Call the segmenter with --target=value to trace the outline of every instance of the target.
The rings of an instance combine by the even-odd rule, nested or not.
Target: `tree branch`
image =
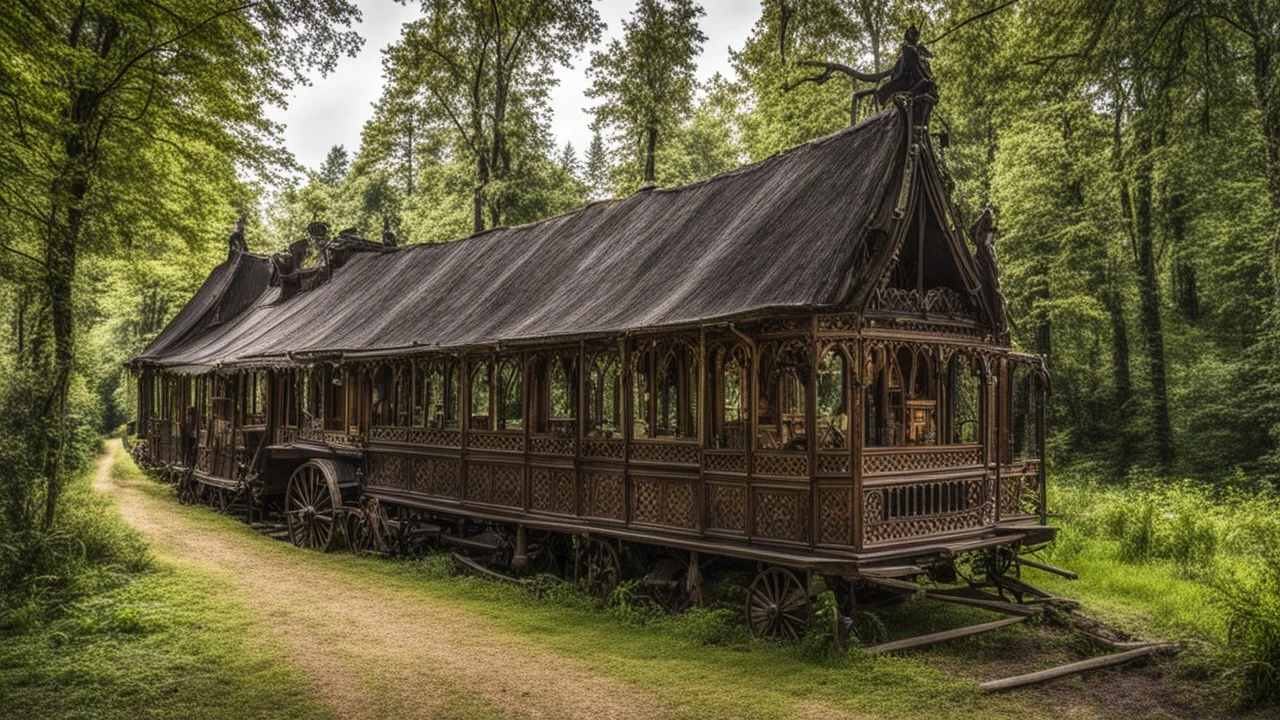
[[[892,71],[883,71],[876,73],[863,73],[843,64],[823,61],[799,61],[799,65],[824,68],[823,72],[813,76],[806,77],[784,86],[784,91],[788,92],[806,82],[812,82],[821,85],[828,81],[835,73],[842,73],[853,79],[873,83],[890,76]]]

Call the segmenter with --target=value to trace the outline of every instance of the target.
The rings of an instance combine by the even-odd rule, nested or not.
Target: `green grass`
[[[75,566],[67,572],[91,576],[61,578],[56,605],[10,597],[11,612],[0,634],[0,718],[289,718],[326,716],[280,650],[263,642],[258,621],[226,592],[224,581],[196,566],[132,556],[142,545],[111,506],[89,488],[87,476],[69,490],[65,512],[69,523],[90,541],[124,544],[126,556],[136,557],[132,565]],[[86,551],[111,556],[105,547]],[[117,472],[138,472],[118,463]]]

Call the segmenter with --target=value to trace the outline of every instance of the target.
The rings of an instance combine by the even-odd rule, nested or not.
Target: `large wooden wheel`
[[[606,599],[618,585],[621,578],[621,564],[617,551],[608,539],[592,537],[587,539],[582,549],[580,575],[585,588],[590,594]]]
[[[376,498],[369,498],[364,502],[363,507],[349,511],[347,528],[348,536],[348,547],[354,554],[388,554],[396,543],[385,511]]]
[[[811,609],[808,589],[792,571],[779,567],[770,567],[761,571],[752,582],[748,591],[746,607],[746,621],[751,632],[758,637],[791,641],[797,641],[803,637],[808,627]]]
[[[355,486],[350,466],[330,460],[310,460],[296,469],[289,479],[285,501],[285,513],[290,539],[296,546],[323,551],[331,549],[342,532],[340,526],[346,519],[343,492],[351,492]]]

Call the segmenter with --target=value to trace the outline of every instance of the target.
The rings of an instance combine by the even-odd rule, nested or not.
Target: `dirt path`
[[[209,529],[184,519],[170,504],[113,479],[109,468],[121,444],[113,440],[97,467],[93,487],[115,499],[123,516],[146,535],[158,556],[198,565],[225,577],[233,594],[261,620],[266,641],[286,644],[289,657],[337,716],[345,718],[430,717],[469,714],[543,718],[646,718],[663,716],[661,705],[650,694],[594,672],[588,667],[503,634],[484,619],[457,608],[438,605],[425,598],[408,598],[396,590],[357,585],[309,562],[300,550],[297,558],[262,552],[242,536]]]

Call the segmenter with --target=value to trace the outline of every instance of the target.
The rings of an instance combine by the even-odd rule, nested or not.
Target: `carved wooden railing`
[[[863,449],[862,464],[864,475],[875,475],[922,472],[946,469],[974,467],[982,465],[982,446],[977,444],[907,447],[872,447]]]
[[[1040,474],[1040,461],[1036,459],[1018,460],[1014,464],[1002,466],[1000,472],[999,520],[1006,521],[1036,518],[1042,515],[1044,510],[1042,503],[1043,497]]]
[[[865,479],[863,486],[863,540],[867,546],[983,527],[994,520],[994,499],[988,496],[985,471],[970,474],[931,479],[899,480],[891,478]]]

